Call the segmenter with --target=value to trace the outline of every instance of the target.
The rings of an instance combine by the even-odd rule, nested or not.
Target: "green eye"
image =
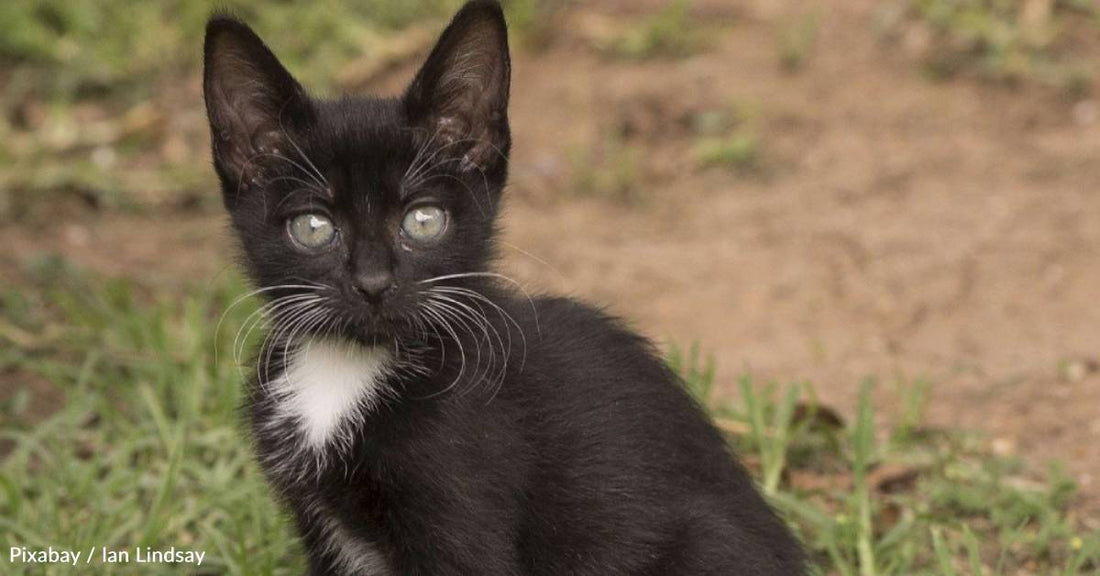
[[[402,225],[402,229],[407,236],[417,241],[426,242],[438,239],[446,229],[447,223],[447,214],[441,207],[427,205],[412,208],[406,213]]]
[[[333,242],[336,234],[336,229],[332,221],[323,215],[315,214],[303,214],[288,220],[288,230],[290,235],[298,244],[310,249],[319,249],[327,246]]]

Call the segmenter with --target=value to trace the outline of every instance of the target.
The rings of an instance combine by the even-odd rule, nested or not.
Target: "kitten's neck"
[[[287,369],[272,383],[272,393],[276,398],[285,417],[296,421],[303,442],[308,449],[323,450],[328,444],[338,441],[346,428],[350,428],[368,412],[374,409],[388,390],[386,379],[392,366],[393,356],[389,349],[377,346],[369,347],[354,342],[327,339],[307,341],[299,345],[288,360]]]
[[[413,341],[404,340],[386,345],[367,345],[357,341],[334,338],[302,339],[288,343],[274,343],[271,355],[261,351],[261,368],[250,398],[249,410],[261,460],[270,473],[292,482],[317,478],[335,464],[350,464],[357,441],[403,437],[414,413],[418,420],[436,412],[441,402],[467,401],[490,402],[496,397],[509,370],[522,369],[528,340],[506,308],[505,299],[493,301],[500,315],[486,314],[479,325],[465,316],[448,329],[439,328]]]
[[[258,396],[253,399],[252,412],[254,431],[262,447],[261,458],[266,467],[276,474],[297,480],[321,473],[332,459],[344,459],[364,421],[391,392],[395,363],[393,352],[385,347],[364,345],[346,340],[320,339],[300,342],[289,347],[285,358],[271,359],[267,364],[277,363],[278,370],[270,370],[272,378],[258,383]]]

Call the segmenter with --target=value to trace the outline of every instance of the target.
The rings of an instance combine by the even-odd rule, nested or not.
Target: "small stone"
[[[908,57],[915,60],[925,58],[931,50],[933,43],[932,31],[928,27],[921,25],[913,25],[906,30],[902,38],[902,49]]]
[[[116,151],[113,147],[104,145],[96,147],[91,154],[91,160],[96,166],[102,169],[110,169],[117,163],[118,155]]]
[[[999,457],[1006,458],[1015,455],[1017,449],[1017,445],[1014,439],[1001,437],[994,439],[991,444],[991,448],[994,454]]]
[[[1100,107],[1094,99],[1086,99],[1075,104],[1072,110],[1072,116],[1075,123],[1085,127],[1094,125],[1100,117]]]
[[[1072,383],[1078,383],[1082,381],[1091,374],[1100,369],[1100,362],[1090,359],[1075,358],[1077,359],[1067,359],[1061,364],[1060,375],[1064,381]]]
[[[88,228],[83,226],[74,224],[66,227],[65,232],[65,239],[71,244],[75,246],[85,246],[89,243],[90,235]]]

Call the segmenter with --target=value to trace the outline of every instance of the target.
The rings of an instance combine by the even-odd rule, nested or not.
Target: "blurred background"
[[[1096,568],[1100,464],[1100,2],[1083,0],[517,0],[506,2],[515,54],[511,114],[515,145],[499,269],[535,291],[564,292],[606,306],[661,343],[679,368],[705,382],[708,404],[732,407],[726,428],[748,444],[750,466],[768,478],[830,573],[869,566],[883,573],[956,563],[961,573],[1040,573]],[[172,543],[241,541],[218,550],[211,573],[280,571],[293,544],[250,467],[244,443],[234,428],[236,330],[248,324],[249,303],[219,316],[244,290],[212,171],[201,91],[201,34],[213,2],[20,0],[0,3],[0,413],[7,539],[45,545],[61,538]],[[318,94],[398,94],[460,0],[277,1],[237,0],[227,6],[255,27],[293,73]],[[851,447],[775,442],[776,423],[838,429]],[[945,491],[971,486],[974,493],[902,492],[918,504],[896,505],[877,482],[942,482]],[[858,432],[873,408],[877,446],[869,456],[882,478],[861,481]],[[891,444],[898,427],[966,434],[963,443]],[[110,517],[85,510],[83,520],[68,519],[67,504],[115,501]],[[207,501],[217,474],[237,500]],[[935,467],[905,460],[926,448]],[[910,564],[888,565],[906,543]],[[45,475],[56,479],[55,489],[31,490]],[[821,449],[847,464],[821,464]],[[113,476],[130,461],[133,476]]]

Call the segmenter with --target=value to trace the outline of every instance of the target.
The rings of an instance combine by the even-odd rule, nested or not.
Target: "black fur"
[[[260,354],[247,409],[261,463],[282,500],[295,513],[313,575],[348,573],[325,540],[335,522],[384,561],[376,575],[648,576],[797,575],[804,571],[800,547],[762,499],[717,432],[647,342],[601,312],[566,298],[529,298],[489,271],[495,222],[506,177],[510,139],[506,112],[510,68],[504,17],[495,1],[473,0],[455,18],[406,94],[400,98],[311,99],[249,27],[229,17],[214,17],[206,30],[204,88],[212,132],[214,163],[250,275],[270,304],[319,295],[313,323],[276,306],[268,309],[273,328]],[[347,443],[334,443],[318,454],[299,449],[292,424],[272,425],[280,401],[268,390],[303,337],[333,338],[392,349],[395,361],[381,406],[360,406],[362,421],[348,422]],[[437,242],[415,243],[400,230],[406,209],[426,203],[446,209],[449,225]],[[305,212],[330,217],[338,231],[332,246],[312,251],[290,240],[287,220]],[[382,276],[387,284],[380,297],[368,298],[363,286]],[[450,288],[448,304],[432,288]]]

